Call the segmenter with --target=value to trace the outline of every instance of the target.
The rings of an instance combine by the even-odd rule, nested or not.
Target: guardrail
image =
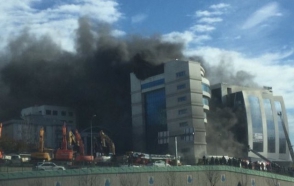
[[[159,172],[184,172],[207,171],[223,171],[239,173],[258,176],[266,177],[270,178],[274,178],[285,181],[294,182],[294,177],[276,174],[270,172],[253,170],[236,167],[227,166],[219,165],[209,165],[205,166],[182,166],[160,167],[149,166],[143,167],[96,167],[90,168],[70,169],[62,171],[34,171],[18,172],[0,173],[0,180],[10,180],[15,179],[34,178],[51,177],[70,176],[83,175],[102,174],[113,174],[136,173]]]

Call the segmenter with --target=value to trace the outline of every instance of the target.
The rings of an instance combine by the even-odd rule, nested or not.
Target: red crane
[[[81,136],[76,128],[75,132],[75,136],[77,143],[77,144],[79,147],[79,153],[76,158],[76,161],[82,161],[87,162],[95,160],[93,159],[95,158],[91,155],[85,155],[84,150],[84,146]]]
[[[69,161],[73,160],[73,151],[72,149],[68,149],[67,146],[67,140],[66,136],[67,136],[66,124],[65,122],[62,128],[62,139],[61,148],[56,150],[55,159],[58,160],[65,160]]]

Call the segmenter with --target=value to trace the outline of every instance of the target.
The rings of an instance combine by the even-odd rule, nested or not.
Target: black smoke
[[[182,52],[185,45],[166,42],[162,41],[160,36],[143,37],[138,35],[127,35],[123,37],[115,37],[111,34],[113,30],[111,26],[104,23],[93,24],[86,18],[81,18],[76,33],[75,45],[76,53],[71,53],[63,50],[47,36],[37,37],[29,33],[29,30],[24,30],[21,35],[10,40],[6,50],[0,57],[0,120],[4,121],[14,118],[19,118],[21,109],[35,105],[55,105],[71,107],[75,109],[78,114],[78,129],[89,127],[91,118],[94,114],[98,115],[93,119],[93,126],[100,126],[109,130],[109,135],[116,144],[118,153],[132,150],[131,143],[131,122],[130,73],[134,72],[140,80],[162,72],[164,62],[174,59],[186,59]],[[223,151],[229,148],[233,153],[238,148],[238,144],[230,144],[228,139],[234,138],[234,126],[239,122],[235,119],[235,112],[225,117],[222,113],[228,111],[221,108],[210,109],[215,112],[208,119],[212,125],[207,128],[209,146],[217,141],[210,140],[210,136],[221,130],[221,140],[226,147]],[[201,62],[207,71],[207,76],[211,83],[224,82],[238,84],[251,84],[254,77],[243,71],[233,75],[233,69],[229,68],[233,61],[220,57],[221,62],[219,66],[211,66],[198,56],[189,58]],[[230,124],[221,128],[217,127],[220,118],[225,118]]]
[[[55,105],[71,107],[75,109],[78,114],[78,128],[82,129],[89,126],[91,117],[94,114],[98,115],[93,119],[93,125],[107,128],[111,133],[110,135],[117,144],[118,151],[132,150],[130,138],[131,128],[130,72],[134,72],[138,78],[143,79],[161,71],[163,63],[169,60],[177,58],[183,58],[182,52],[183,44],[174,44],[162,41],[159,36],[153,36],[146,38],[139,36],[130,35],[119,38],[112,35],[112,30],[111,26],[103,23],[93,24],[86,18],[82,18],[78,20],[79,26],[76,32],[76,53],[72,53],[64,51],[47,36],[37,37],[29,33],[29,30],[24,30],[19,37],[11,39],[4,54],[0,59],[1,68],[0,73],[0,97],[1,101],[0,108],[0,120],[5,121],[14,118],[19,118],[21,109],[37,105]]]
[[[207,121],[206,130],[207,134],[206,138],[207,142],[207,148],[208,154],[213,155],[227,155],[232,157],[243,158],[247,158],[247,154],[248,136],[246,116],[246,111],[244,107],[232,108],[232,105],[227,105],[219,100],[218,96],[212,95],[212,98],[210,100],[210,109],[207,115]],[[196,58],[201,62],[204,67],[206,71],[206,76],[209,80],[211,85],[222,83],[226,83],[232,85],[247,87],[260,87],[254,80],[255,77],[249,73],[243,70],[237,71],[234,68],[234,62],[230,55],[226,54],[222,54],[215,63],[218,65],[212,65],[207,63],[201,58]]]

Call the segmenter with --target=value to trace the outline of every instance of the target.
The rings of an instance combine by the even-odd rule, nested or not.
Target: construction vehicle
[[[126,153],[128,160],[128,164],[131,165],[141,166],[144,165],[150,165],[154,163],[156,161],[163,161],[167,164],[165,165],[172,165],[176,166],[181,165],[180,160],[176,161],[176,157],[172,155],[166,154],[167,155],[154,154],[150,154],[146,153],[129,151],[129,152]]]
[[[108,135],[107,135],[101,130],[98,135],[98,137],[100,140],[100,145],[98,145],[102,147],[101,151],[103,152],[97,152],[96,154],[95,161],[97,164],[107,162],[113,162],[115,158],[115,145]],[[108,148],[108,150],[106,154],[103,149],[106,149],[104,148]]]
[[[248,151],[251,151],[252,152],[265,161],[272,164],[273,165],[279,166],[279,165],[273,162],[267,158],[262,155],[258,152],[250,148],[249,144],[248,147]]]
[[[292,168],[294,165],[294,154],[291,142],[289,137],[288,132],[286,128],[285,124],[282,117],[282,112],[281,112],[276,113],[280,116],[281,122],[284,132],[286,140],[290,154],[292,161]]]
[[[41,127],[39,133],[39,139],[38,152],[35,152],[31,153],[31,159],[32,161],[39,160],[44,161],[42,160],[50,161],[51,159],[50,154],[47,152],[45,152],[44,145],[44,129],[45,128]]]
[[[75,137],[77,144],[79,148],[78,154],[77,155],[75,159],[75,161],[80,162],[90,162],[94,160],[94,159],[93,155],[85,155],[84,150],[84,146],[81,136],[76,128],[75,133]]]
[[[107,135],[101,130],[98,135],[98,137],[99,137],[101,141],[102,147],[108,147],[109,149],[109,154],[112,153],[110,154],[115,155],[115,146],[113,142],[109,137],[108,135]],[[107,142],[107,146],[106,144]]]
[[[62,139],[61,148],[57,149],[56,153],[55,154],[55,160],[62,160],[69,161],[73,160],[73,151],[72,149],[68,149],[67,144],[67,139],[66,135],[67,133],[66,129],[66,125],[65,122],[62,128]]]
[[[72,131],[69,131],[69,140],[68,138],[69,143],[69,147],[72,149],[74,149],[74,147],[73,147],[75,143],[76,145],[76,141],[75,136]]]

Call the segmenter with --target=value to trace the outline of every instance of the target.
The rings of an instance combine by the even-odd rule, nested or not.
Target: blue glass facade
[[[147,83],[141,85],[141,89],[145,89],[160,85],[163,85],[165,81],[163,80],[165,79],[160,79],[158,80],[157,80]]]
[[[268,147],[267,151],[270,153],[275,153],[275,127],[273,115],[271,102],[270,99],[263,99],[263,103],[266,117],[267,131],[268,135],[267,137],[268,143]]]
[[[282,124],[282,120],[278,117],[278,122],[279,138],[279,153],[286,153],[286,140],[285,135]],[[275,101],[275,107],[277,112],[276,115],[278,112],[282,112],[281,103],[277,101]]]
[[[202,83],[202,90],[206,92],[211,93],[211,91],[209,85]]]
[[[253,150],[260,152],[263,152],[263,130],[262,121],[261,110],[259,101],[258,97],[254,96],[249,96],[248,99],[249,99],[249,103],[251,114],[252,123],[253,141]]]
[[[209,106],[209,102],[208,98],[203,97],[203,104]]]
[[[166,110],[166,104],[165,89],[156,89],[158,90],[151,91],[144,94],[144,101],[146,132],[146,148],[147,152],[151,153],[160,152],[160,151],[165,152],[167,149],[167,144],[163,145],[160,145],[160,149],[158,144],[157,141],[158,132],[165,131],[167,131]]]

